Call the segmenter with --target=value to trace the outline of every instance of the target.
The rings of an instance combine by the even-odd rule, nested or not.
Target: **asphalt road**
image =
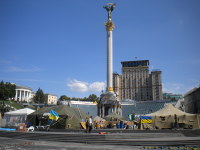
[[[163,131],[163,130],[157,131],[159,130],[153,131],[134,131],[126,132],[128,131],[123,132],[118,130],[118,132],[109,130],[109,133],[107,130],[104,135],[99,134],[99,130],[89,134],[82,131],[74,132],[76,131],[66,131],[61,132],[46,132],[42,131],[30,132],[14,132],[0,131],[0,150],[32,150],[36,150],[40,149],[44,150],[48,149],[49,150],[80,150],[95,149],[108,150],[115,149],[113,150],[146,149],[200,149],[200,130],[181,130],[177,131],[167,130]]]

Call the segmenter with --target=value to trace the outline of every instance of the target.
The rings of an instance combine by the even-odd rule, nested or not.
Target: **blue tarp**
[[[8,128],[0,128],[0,130],[9,131],[16,131],[16,129]]]

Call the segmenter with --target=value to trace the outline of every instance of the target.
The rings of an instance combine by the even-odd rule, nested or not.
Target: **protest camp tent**
[[[115,113],[112,113],[108,115],[103,118],[107,121],[115,121],[120,120],[124,120],[126,119],[122,116]]]
[[[107,121],[106,120],[98,116],[96,116],[96,118],[95,116],[93,120],[97,122],[103,121]]]
[[[89,117],[83,111],[77,108],[73,108],[65,105],[57,105],[59,106],[45,107],[44,107],[37,111],[29,115],[28,114],[27,122],[28,122],[33,126],[44,126],[49,124],[52,127],[50,128],[55,128],[64,129],[69,128],[80,129],[80,122],[87,117]],[[48,122],[50,121],[48,115],[50,111],[50,110],[53,110],[59,115],[59,119],[58,120],[51,123]]]
[[[148,114],[145,116],[152,116],[153,120],[153,124],[152,125],[156,128],[162,129],[163,128],[171,128],[175,127],[175,124],[178,124],[178,127],[181,128],[200,128],[200,116],[195,114],[190,114],[182,111],[176,108],[171,104],[167,104],[164,108],[160,109],[160,110],[153,113]]]
[[[36,110],[33,110],[29,108],[23,108],[25,109],[21,109],[14,111],[7,112],[4,114],[4,118],[3,118],[5,122],[4,124],[6,124],[3,126],[10,127],[19,127],[17,126],[21,123],[25,123],[28,115],[34,112]]]

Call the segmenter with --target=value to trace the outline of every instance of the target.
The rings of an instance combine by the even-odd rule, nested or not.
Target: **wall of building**
[[[121,75],[117,74],[118,73],[113,73],[113,84],[114,82],[113,86],[113,90],[114,90],[116,94],[117,100],[120,100],[121,98]]]
[[[184,100],[185,110],[187,113],[200,114],[200,87],[196,88],[195,88],[191,90],[184,95]]]
[[[150,95],[151,95],[150,99],[153,100],[161,100],[163,99],[162,90],[162,82],[161,73],[163,72],[159,71],[152,71],[150,75],[150,79],[149,77],[150,83],[150,88],[151,86],[150,91],[151,91]]]
[[[179,94],[167,93],[163,93],[163,99],[168,100],[178,100],[183,98],[183,95]]]
[[[57,99],[58,100],[57,96],[52,94],[45,94],[45,104],[54,105],[58,104],[57,103]]]
[[[158,100],[162,100],[162,77],[161,71],[155,71],[150,74],[149,73],[149,61],[147,60],[141,60],[139,61],[129,61],[121,62],[122,66],[122,75],[117,74],[113,74],[113,84],[114,90],[119,96],[119,100],[128,99],[137,100],[137,101]]]
[[[149,99],[148,90],[149,85],[148,84],[148,80],[149,76],[148,71],[148,67],[142,66],[138,67],[128,67],[122,68],[122,82],[121,86],[122,94],[121,99],[135,99],[139,101],[144,100],[145,100]]]

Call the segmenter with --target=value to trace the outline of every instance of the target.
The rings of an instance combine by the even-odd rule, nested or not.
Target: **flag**
[[[150,116],[140,116],[141,122],[142,123],[152,123],[152,117]]]
[[[53,110],[50,110],[50,112],[49,119],[57,121],[59,118],[58,114],[56,114],[58,113]]]

